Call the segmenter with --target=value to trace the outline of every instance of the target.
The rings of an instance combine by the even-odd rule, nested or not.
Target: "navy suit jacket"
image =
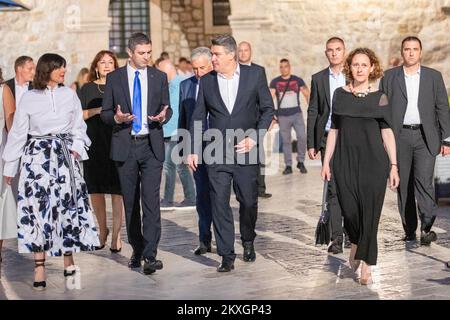
[[[101,115],[101,119],[107,124],[113,126],[113,130],[111,144],[111,160],[122,162],[127,159],[130,151],[132,140],[131,135],[132,127],[132,123],[125,123],[117,124],[114,119],[117,105],[120,105],[123,113],[128,113],[132,114],[131,100],[127,72],[127,66],[123,66],[108,74],[106,84]],[[148,89],[147,116],[154,116],[161,112],[164,106],[169,106],[167,110],[165,124],[169,121],[172,115],[172,109],[170,108],[169,98],[168,83],[166,74],[152,67],[147,67]],[[152,121],[147,118],[149,129],[149,143],[155,156],[159,161],[163,162],[165,158],[163,133],[162,124]]]
[[[193,113],[195,108],[196,102],[196,87],[199,80],[194,76],[193,76],[181,82],[180,87],[179,118],[178,128],[189,130]]]
[[[226,141],[226,133],[227,129],[241,129],[244,131],[251,129],[259,130],[260,129],[267,130],[271,123],[274,112],[274,106],[263,68],[257,68],[245,65],[240,65],[240,74],[238,90],[235,103],[231,115],[221,97],[217,77],[217,72],[213,71],[203,76],[200,80],[200,86],[197,100],[190,125],[190,132],[192,137],[199,133],[194,133],[194,122],[199,121],[203,122],[208,114],[208,123],[209,129],[216,129],[221,132],[224,143],[224,154],[223,163],[225,163],[227,155],[227,151],[234,150],[234,146],[241,141]],[[199,151],[197,139],[192,139],[191,144],[191,152],[195,153]],[[241,164],[256,164],[258,163],[245,163]]]

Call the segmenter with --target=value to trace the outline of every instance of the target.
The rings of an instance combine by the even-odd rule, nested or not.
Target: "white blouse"
[[[74,90],[67,87],[55,87],[57,88],[42,90],[32,90],[25,93],[20,101],[15,113],[12,127],[9,133],[3,156],[5,163],[3,176],[14,177],[17,173],[21,157],[29,135],[43,135],[69,133],[73,135],[73,143],[70,150],[77,152],[80,155],[82,160],[88,159],[86,149],[90,146],[91,142],[86,133],[87,127],[83,119],[83,115],[81,103]]]

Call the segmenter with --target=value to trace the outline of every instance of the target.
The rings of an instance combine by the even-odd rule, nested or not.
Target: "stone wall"
[[[327,66],[327,61],[324,54],[325,42],[328,38],[335,35],[343,38],[349,50],[359,46],[367,46],[373,49],[382,61],[385,67],[392,56],[400,56],[400,42],[406,35],[417,35],[423,40],[423,64],[438,69],[443,73],[447,88],[450,88],[450,43],[448,34],[450,17],[443,13],[442,7],[450,5],[449,0],[281,0],[248,0],[242,9],[242,0],[231,0],[232,15],[230,19],[234,35],[238,41],[245,40],[254,43],[254,61],[266,66],[269,79],[278,75],[278,61],[285,57],[291,60],[294,72],[302,77],[309,83],[311,75]]]
[[[181,56],[189,58],[191,50],[199,46],[210,46],[211,37],[215,34],[208,34],[206,29],[204,16],[205,12],[205,0],[161,0],[162,22],[162,49],[168,52],[175,63]]]
[[[67,61],[68,72],[66,76],[66,84],[71,83],[81,68],[89,65],[97,52],[108,47],[108,33],[110,20],[107,16],[109,0],[91,0],[29,0],[23,2],[31,7],[32,11],[8,12],[0,12],[0,30],[2,39],[0,49],[0,65],[6,78],[12,77],[14,73],[14,60],[21,55],[29,55],[36,60],[43,54],[47,52],[57,53],[63,56]]]

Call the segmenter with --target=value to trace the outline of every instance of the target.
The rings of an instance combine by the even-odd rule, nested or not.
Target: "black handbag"
[[[325,180],[323,189],[322,206],[321,214],[315,231],[316,245],[320,245],[329,244],[331,240],[331,230],[329,221],[330,219],[330,213],[328,209],[327,195],[328,193],[328,182],[329,181]]]

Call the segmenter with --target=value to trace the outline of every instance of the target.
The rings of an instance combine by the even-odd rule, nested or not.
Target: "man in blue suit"
[[[211,60],[212,56],[209,48],[204,47],[200,47],[193,50],[191,56],[191,61],[195,75],[181,82],[180,87],[179,120],[179,128],[189,130],[193,113],[196,103],[197,97],[199,90],[199,79],[204,75],[208,73],[213,69]],[[197,256],[211,251],[211,242],[212,234],[211,230],[212,220],[212,211],[211,206],[209,180],[205,164],[200,164],[194,172],[194,178],[196,186],[196,207],[199,218],[198,227],[199,225],[199,246],[193,251]]]

